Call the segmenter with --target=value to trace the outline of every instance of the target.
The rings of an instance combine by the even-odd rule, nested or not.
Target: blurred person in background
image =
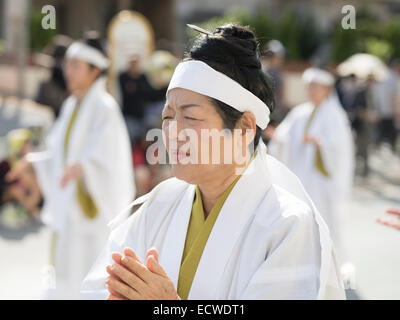
[[[390,65],[393,75],[397,80],[397,93],[395,103],[395,108],[394,115],[396,131],[397,135],[396,138],[398,137],[400,129],[400,58],[396,58],[392,60]]]
[[[356,91],[354,99],[349,109],[349,113],[352,127],[354,129],[356,137],[355,138],[357,160],[360,160],[362,167],[361,175],[364,177],[368,176],[370,172],[369,159],[369,149],[373,139],[373,132],[378,119],[373,91],[376,80],[373,74],[370,74],[364,82],[363,80]]]
[[[47,138],[47,150],[40,152],[30,152],[12,170],[7,176],[7,180],[19,179],[33,169],[44,199],[44,205],[41,215],[42,220],[53,230],[50,257],[50,265],[54,266],[55,274],[55,286],[46,288],[43,298],[52,299],[78,299],[82,280],[106,241],[109,231],[107,224],[114,214],[121,210],[135,198],[134,179],[128,133],[119,107],[113,97],[105,91],[105,79],[101,76],[108,64],[97,33],[88,31],[84,40],[75,42],[67,49],[64,73],[68,89],[72,93],[63,104],[60,115]]]
[[[14,201],[22,205],[26,209],[28,213],[33,213],[41,201],[41,197],[40,190],[37,184],[36,180],[32,174],[27,174],[22,177],[23,181],[16,180],[8,181],[6,178],[7,173],[12,169],[9,162],[7,159],[0,162],[0,207],[4,204]]]
[[[271,115],[271,126],[276,127],[285,117],[289,110],[285,104],[283,99],[284,85],[282,72],[282,68],[285,61],[285,49],[281,42],[277,40],[270,40],[264,47],[263,51],[264,55],[262,58],[262,65],[263,71],[269,75],[272,79],[274,87],[274,95],[276,103],[276,107]]]
[[[396,145],[397,131],[395,125],[395,116],[398,109],[397,103],[399,102],[399,82],[400,77],[397,71],[399,69],[400,61],[396,60],[392,60],[388,67],[390,67],[388,76],[384,80],[375,82],[373,87],[374,101],[379,118],[377,124],[377,133],[376,142],[380,144],[387,142],[394,154]]]
[[[52,51],[51,55],[53,59],[53,64],[51,68],[51,76],[49,80],[41,83],[35,100],[37,103],[45,105],[50,107],[53,111],[56,118],[58,117],[62,104],[68,95],[66,83],[64,77],[63,70],[63,66],[65,53],[68,47],[72,43],[72,39],[66,36],[62,35],[57,35],[54,40],[52,46]]]
[[[129,63],[129,69],[119,75],[119,82],[122,95],[122,110],[129,133],[131,144],[134,149],[135,144],[145,136],[146,128],[145,120],[146,108],[149,103],[165,99],[165,88],[158,90],[152,87],[145,74],[142,70],[140,56],[138,55],[131,55]]]
[[[284,120],[273,133],[269,148],[270,153],[285,164],[298,176],[329,227],[333,241],[337,250],[340,263],[345,264],[347,259],[342,241],[341,230],[344,218],[343,214],[351,194],[354,170],[353,142],[349,120],[333,89],[334,83],[334,77],[327,71],[316,68],[309,68],[303,74],[303,79],[308,85],[308,94],[310,101],[294,107]]]
[[[26,128],[21,128],[12,130],[6,136],[7,141],[8,155],[0,163],[0,190],[3,195],[2,201],[0,201],[0,209],[2,204],[11,204],[8,208],[12,207],[16,210],[0,210],[2,220],[2,224],[12,228],[20,225],[24,225],[23,221],[28,222],[29,217],[36,217],[43,203],[41,193],[33,172],[31,170],[17,179],[7,180],[6,178],[11,169],[22,158],[32,149],[33,143],[33,135],[31,130]],[[19,205],[17,208],[13,205]]]
[[[336,91],[340,102],[345,111],[348,113],[349,119],[351,116],[351,108],[354,102],[355,97],[359,87],[357,79],[355,75],[351,73],[351,75],[344,77],[338,77],[335,86]]]

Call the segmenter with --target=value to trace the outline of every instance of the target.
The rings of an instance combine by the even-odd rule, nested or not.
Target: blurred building
[[[89,29],[94,29],[99,30],[105,36],[107,27],[111,19],[121,10],[135,10],[143,14],[149,20],[153,27],[157,39],[174,39],[175,4],[175,0],[86,0],[82,1],[60,0],[31,0],[32,7],[38,9],[47,4],[51,4],[56,8],[58,32],[69,35],[74,38],[80,38],[82,35],[82,30]]]
[[[338,18],[341,14],[342,7],[346,5],[353,5],[357,11],[366,8],[377,17],[384,19],[396,13],[400,13],[400,1],[396,0],[301,0],[176,0],[176,4],[177,14],[182,20],[196,22],[220,15],[227,11],[236,7],[246,8],[249,12],[256,13],[266,9],[274,17],[278,17],[288,9],[292,10],[301,16],[308,15],[312,15],[316,17],[317,24],[324,30],[329,29],[331,25],[335,24]]]
[[[33,44],[29,37],[37,41],[44,42],[46,35],[41,33],[41,29],[32,32],[32,21],[33,13],[40,20],[42,7],[46,5],[53,5],[56,10],[56,33],[65,34],[76,39],[82,37],[84,31],[90,29],[99,30],[103,36],[106,36],[108,26],[112,18],[122,10],[134,10],[143,14],[153,26],[157,49],[167,49],[179,56],[184,51],[187,41],[187,34],[186,23],[200,23],[211,18],[219,16],[234,8],[242,8],[251,13],[268,12],[271,17],[279,17],[288,10],[293,11],[299,16],[313,16],[320,30],[327,31],[336,24],[342,14],[341,10],[343,6],[350,4],[356,8],[357,14],[364,8],[382,21],[389,17],[400,13],[400,0],[245,0],[80,0],[0,0],[0,92],[13,93],[18,90],[20,96],[27,92],[35,92],[35,87],[29,88],[29,80],[24,83],[25,64],[32,65],[29,53],[29,46]]]
[[[84,0],[80,1],[76,0],[0,0],[0,38],[10,42],[12,33],[6,26],[12,25],[10,19],[14,19],[10,15],[7,3],[17,3],[21,1],[30,5],[30,9],[40,12],[42,7],[49,4],[56,8],[57,32],[68,35],[74,38],[80,38],[84,29],[98,29],[105,35],[107,26],[114,15],[123,9],[135,10],[143,14],[153,25],[156,39],[164,39],[170,41],[178,41],[184,38],[182,30],[187,22],[199,22],[222,14],[236,7],[244,8],[252,13],[268,10],[272,16],[278,17],[289,8],[300,15],[314,15],[318,24],[322,29],[327,29],[336,22],[341,13],[341,7],[351,4],[358,10],[366,8],[376,16],[383,19],[389,16],[400,12],[400,1],[396,0],[270,0]]]

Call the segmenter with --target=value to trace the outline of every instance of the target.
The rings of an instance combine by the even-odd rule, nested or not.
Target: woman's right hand
[[[7,174],[4,179],[10,184],[7,188],[9,196],[16,201],[26,209],[29,213],[33,213],[36,209],[42,199],[40,188],[35,175],[32,165],[25,158],[21,158]]]
[[[17,161],[11,169],[6,175],[5,178],[6,182],[11,183],[14,181],[21,180],[19,179],[23,180],[29,173],[33,173],[33,170],[32,165],[24,156],[23,158]]]

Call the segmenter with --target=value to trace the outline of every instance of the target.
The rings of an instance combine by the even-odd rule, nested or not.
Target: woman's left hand
[[[113,300],[176,300],[180,299],[172,281],[158,262],[158,254],[157,250],[153,248],[148,251],[146,257],[146,266],[141,262],[132,249],[126,248],[124,252],[125,257],[118,253],[113,253],[114,264],[107,267],[107,271],[110,275],[106,281],[107,288],[110,294],[106,299]]]
[[[78,180],[82,178],[83,174],[81,165],[77,163],[66,167],[64,170],[63,175],[61,179],[60,184],[61,188],[65,188],[71,180]]]
[[[314,145],[315,147],[319,148],[320,146],[319,142],[315,137],[307,135],[307,136],[304,137],[303,142],[306,143],[310,143]]]

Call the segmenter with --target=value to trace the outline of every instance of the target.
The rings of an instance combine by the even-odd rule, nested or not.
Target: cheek
[[[66,66],[64,70],[64,74],[65,80],[69,83],[71,80],[73,76],[73,71],[72,73],[71,67]]]
[[[67,75],[67,79],[68,85],[74,88],[79,88],[84,80],[84,75],[81,69],[79,68],[75,68],[74,70],[70,70]]]
[[[169,146],[169,142],[168,141],[169,137],[168,132],[168,127],[165,123],[165,121],[163,121],[162,126],[162,137],[164,145],[168,151]]]

